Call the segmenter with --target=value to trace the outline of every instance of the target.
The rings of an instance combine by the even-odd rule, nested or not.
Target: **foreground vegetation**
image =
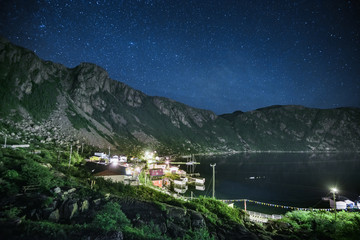
[[[293,236],[294,238],[301,239],[307,238],[316,239],[360,239],[360,214],[357,212],[348,212],[342,211],[337,213],[337,216],[335,220],[335,215],[333,212],[321,211],[295,211],[286,213],[285,217],[278,222],[281,223],[287,223],[288,227],[281,229],[282,233]]]
[[[103,179],[96,179],[96,184],[91,187],[91,181],[95,180],[91,174],[85,170],[83,157],[75,152],[69,166],[69,155],[64,151],[43,149],[39,152],[34,149],[0,149],[0,189],[1,199],[0,228],[3,237],[11,239],[100,239],[115,238],[121,235],[126,239],[207,239],[224,238],[239,239],[245,236],[248,239],[357,239],[360,234],[360,213],[339,212],[335,221],[333,213],[325,212],[310,212],[296,211],[287,213],[282,220],[271,222],[266,225],[259,225],[249,222],[245,213],[241,209],[228,207],[225,203],[209,198],[204,197],[188,201],[177,199],[144,186],[132,187],[119,183],[110,182]],[[56,204],[65,205],[75,199],[79,200],[96,202],[100,198],[101,204],[94,204],[88,210],[80,211],[73,217],[56,219],[45,217],[46,211]],[[190,211],[192,216],[198,216],[200,220],[199,227],[185,222]],[[65,193],[56,193],[55,188],[68,189],[76,189],[71,197]],[[189,226],[184,233],[178,230],[179,226]],[[148,211],[154,214],[147,217]],[[164,223],[168,228],[164,230]],[[175,226],[172,230],[168,227]]]

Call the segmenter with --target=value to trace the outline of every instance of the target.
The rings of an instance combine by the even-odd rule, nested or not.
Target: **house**
[[[90,161],[100,161],[101,158],[97,156],[92,156],[91,158],[90,156]]]
[[[170,187],[171,186],[171,182],[169,178],[164,178],[163,181],[164,186],[166,187]]]
[[[28,144],[24,144],[20,145],[9,145],[9,147],[14,149],[17,148],[28,148],[31,146]]]
[[[110,163],[117,164],[118,164],[119,160],[119,157],[116,155],[112,156],[110,159]]]
[[[107,170],[102,171],[95,174],[93,175],[96,177],[101,177],[105,179],[106,180],[112,180],[114,182],[124,182],[126,175],[125,174],[121,174],[120,172],[107,169]]]
[[[104,159],[107,159],[109,157],[104,153],[100,153],[96,152],[95,154],[94,152],[94,155]]]
[[[179,167],[171,166],[170,168],[170,172],[174,174],[176,174],[179,169]]]
[[[151,169],[150,168],[149,173],[151,177],[158,176],[163,176],[164,174],[163,169],[159,168],[160,169]]]
[[[162,188],[163,186],[163,180],[161,179],[157,180],[152,180],[152,183],[154,186]]]
[[[160,168],[164,170],[166,169],[167,165],[165,164],[155,164],[154,168]]]
[[[127,162],[127,157],[123,155],[120,155],[119,160],[119,162]]]
[[[335,203],[336,201],[336,209],[340,209],[342,210],[350,208],[351,209],[355,207],[355,203],[347,198],[342,196],[336,196]],[[334,208],[334,200],[331,198],[329,198],[330,208]]]

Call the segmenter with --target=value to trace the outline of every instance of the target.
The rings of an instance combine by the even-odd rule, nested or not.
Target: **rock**
[[[191,225],[193,229],[205,228],[206,226],[205,220],[204,220],[203,216],[199,213],[194,211],[190,211],[191,215]]]
[[[112,232],[105,234],[107,235],[101,235],[96,237],[94,240],[123,240],[124,238],[123,233],[119,231],[114,231],[116,232]]]
[[[169,222],[167,227],[168,233],[171,237],[175,239],[180,238],[182,239],[185,235],[187,231],[177,225],[172,222]]]
[[[182,208],[176,207],[171,207],[166,210],[168,210],[167,217],[168,219],[172,219],[173,222],[182,226],[185,226],[189,224],[186,224],[186,220],[189,219],[185,217],[186,215],[186,210]]]
[[[101,199],[96,199],[94,201],[93,199],[93,203],[96,205],[99,205],[101,203]]]
[[[63,217],[70,220],[76,215],[77,215],[78,211],[78,206],[77,202],[73,202],[73,200],[68,200],[70,201],[66,201],[63,205],[63,212],[64,216]]]
[[[81,212],[87,211],[89,208],[89,201],[87,200],[83,200],[85,201],[82,201],[80,209]]]
[[[50,220],[48,221],[57,222],[58,222],[60,218],[60,214],[59,209],[57,209],[52,212],[50,214],[48,219]]]
[[[53,191],[56,195],[57,194],[61,192],[61,188],[60,187],[56,187]]]
[[[76,188],[72,188],[68,190],[67,193],[68,194],[70,194],[76,191]]]
[[[276,222],[276,228],[279,229],[289,229],[291,225],[289,223],[283,222]]]
[[[50,163],[41,163],[41,165],[49,169],[53,167],[52,166]]]

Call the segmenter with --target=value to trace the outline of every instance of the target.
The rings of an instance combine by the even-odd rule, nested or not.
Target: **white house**
[[[338,209],[342,210],[350,208],[354,208],[355,204],[354,202],[350,200],[345,197],[341,196],[340,196],[335,199],[336,203],[336,209]],[[330,208],[334,208],[334,200],[330,198],[329,197]]]

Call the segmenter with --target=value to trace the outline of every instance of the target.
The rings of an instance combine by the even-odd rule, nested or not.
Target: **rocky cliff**
[[[244,138],[252,150],[256,150],[291,151],[349,151],[360,150],[360,110],[356,108],[318,109],[312,109],[301,106],[274,106],[245,113],[238,112],[228,115],[221,116],[227,119],[231,122],[235,132]]]
[[[226,152],[251,150],[298,150],[305,151],[328,150],[360,150],[360,109],[334,109],[330,110],[310,109],[298,106],[283,106],[267,108],[244,113],[240,112],[219,116],[210,111],[194,108],[166,98],[149,96],[109,77],[106,71],[100,67],[90,63],[83,63],[72,69],[67,68],[62,65],[42,60],[29,50],[14,45],[4,39],[0,39],[0,109],[2,126],[11,126],[18,130],[9,131],[9,127],[1,129],[2,133],[27,143],[35,137],[41,141],[56,144],[80,143],[85,142],[101,148],[112,147],[127,153],[140,151],[146,147],[155,148],[161,152]]]

